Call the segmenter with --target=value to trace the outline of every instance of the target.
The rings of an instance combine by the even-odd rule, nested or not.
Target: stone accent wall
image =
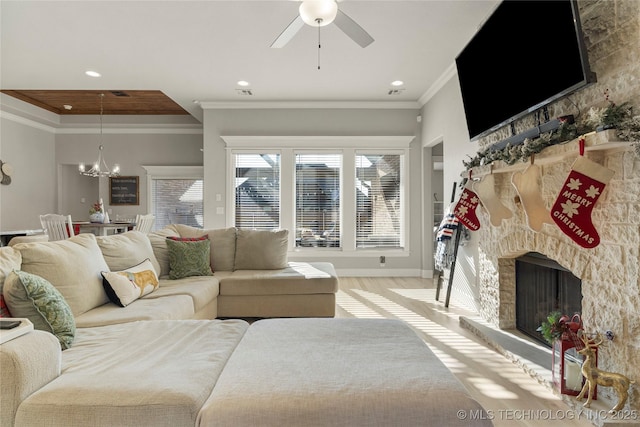
[[[591,71],[597,75],[597,82],[549,106],[550,117],[557,117],[570,114],[576,115],[586,113],[590,107],[603,107],[607,105],[603,92],[608,89],[610,99],[617,103],[629,102],[636,107],[640,107],[640,0],[578,0],[580,15]],[[509,125],[480,140],[480,147],[484,148],[510,136]],[[514,123],[517,134],[535,126],[535,116],[531,114]],[[538,63],[533,63],[531,67],[538,67],[541,73],[553,73],[553,64],[545,63],[543,53]],[[523,31],[539,31],[543,40],[544,25],[523,27]],[[553,47],[553,40],[548,40],[548,48]]]
[[[515,258],[527,252],[535,251],[555,260],[582,280],[582,313],[586,331],[614,331],[615,339],[600,347],[599,368],[624,374],[640,383],[640,200],[640,161],[629,146],[610,144],[610,149],[588,152],[588,158],[616,171],[592,212],[592,220],[601,238],[601,244],[593,249],[584,249],[576,244],[555,225],[545,225],[539,233],[528,228],[524,211],[511,180],[513,169],[494,170],[496,190],[501,200],[515,215],[498,227],[491,226],[484,208],[477,209],[482,225],[478,233],[480,306],[483,317],[501,328],[515,328]],[[550,107],[552,117],[568,114],[584,114],[592,106],[601,107],[607,104],[602,94],[608,88],[611,100],[620,103],[627,101],[636,107],[640,101],[640,0],[579,0],[579,6],[592,70],[597,74],[597,83]],[[551,207],[578,154],[577,140],[565,145],[548,148],[535,157],[537,165],[542,165],[541,191],[547,209]],[[627,408],[640,409],[640,393],[637,384],[631,387]],[[483,139],[479,144],[483,148],[508,136],[507,130],[501,130]],[[612,389],[600,387],[597,395],[605,401],[616,402],[616,396]],[[533,117],[526,117],[515,126],[520,131],[533,127]],[[542,72],[553,73],[553,66],[542,61],[538,65]],[[519,170],[523,170],[527,164],[521,164]]]

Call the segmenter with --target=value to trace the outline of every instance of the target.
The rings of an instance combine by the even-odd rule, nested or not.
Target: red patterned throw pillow
[[[12,317],[7,306],[5,302],[4,296],[0,293],[0,318],[8,318]]]

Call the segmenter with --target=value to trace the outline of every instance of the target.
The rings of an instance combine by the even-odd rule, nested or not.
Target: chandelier
[[[100,144],[98,148],[98,158],[91,168],[92,169],[86,170],[84,163],[80,163],[78,167],[80,175],[83,175],[93,177],[117,177],[120,173],[120,168],[118,164],[115,164],[111,170],[104,159],[102,141],[103,143],[103,105],[104,93],[100,93]]]

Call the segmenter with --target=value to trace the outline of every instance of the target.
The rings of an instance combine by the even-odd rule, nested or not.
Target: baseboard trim
[[[398,269],[380,268],[378,269],[336,269],[337,277],[422,277],[423,272],[419,269]]]

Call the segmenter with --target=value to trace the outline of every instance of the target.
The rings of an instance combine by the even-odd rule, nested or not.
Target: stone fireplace
[[[616,172],[602,194],[592,213],[592,221],[601,239],[601,244],[592,249],[585,249],[576,244],[555,225],[545,224],[538,233],[529,228],[523,207],[511,182],[512,172],[525,170],[527,164],[506,165],[496,161],[493,170],[496,192],[503,203],[514,215],[497,227],[491,226],[486,211],[480,207],[477,212],[483,226],[478,231],[478,280],[481,316],[502,329],[516,329],[515,266],[517,257],[532,252],[541,254],[555,261],[581,280],[583,322],[586,332],[600,332],[611,331],[616,335],[612,341],[606,341],[599,351],[599,368],[620,373],[638,381],[640,369],[640,282],[639,278],[640,226],[640,160],[635,155],[629,143],[609,142],[614,138],[612,133],[588,135],[586,157]],[[535,163],[542,168],[541,193],[547,209],[552,206],[578,154],[578,140],[559,146],[550,147],[535,156]],[[627,408],[640,409],[640,395],[637,386],[631,386]],[[609,388],[602,388],[597,395],[605,401],[616,402],[615,392]],[[485,166],[474,169],[474,178],[492,172]]]

